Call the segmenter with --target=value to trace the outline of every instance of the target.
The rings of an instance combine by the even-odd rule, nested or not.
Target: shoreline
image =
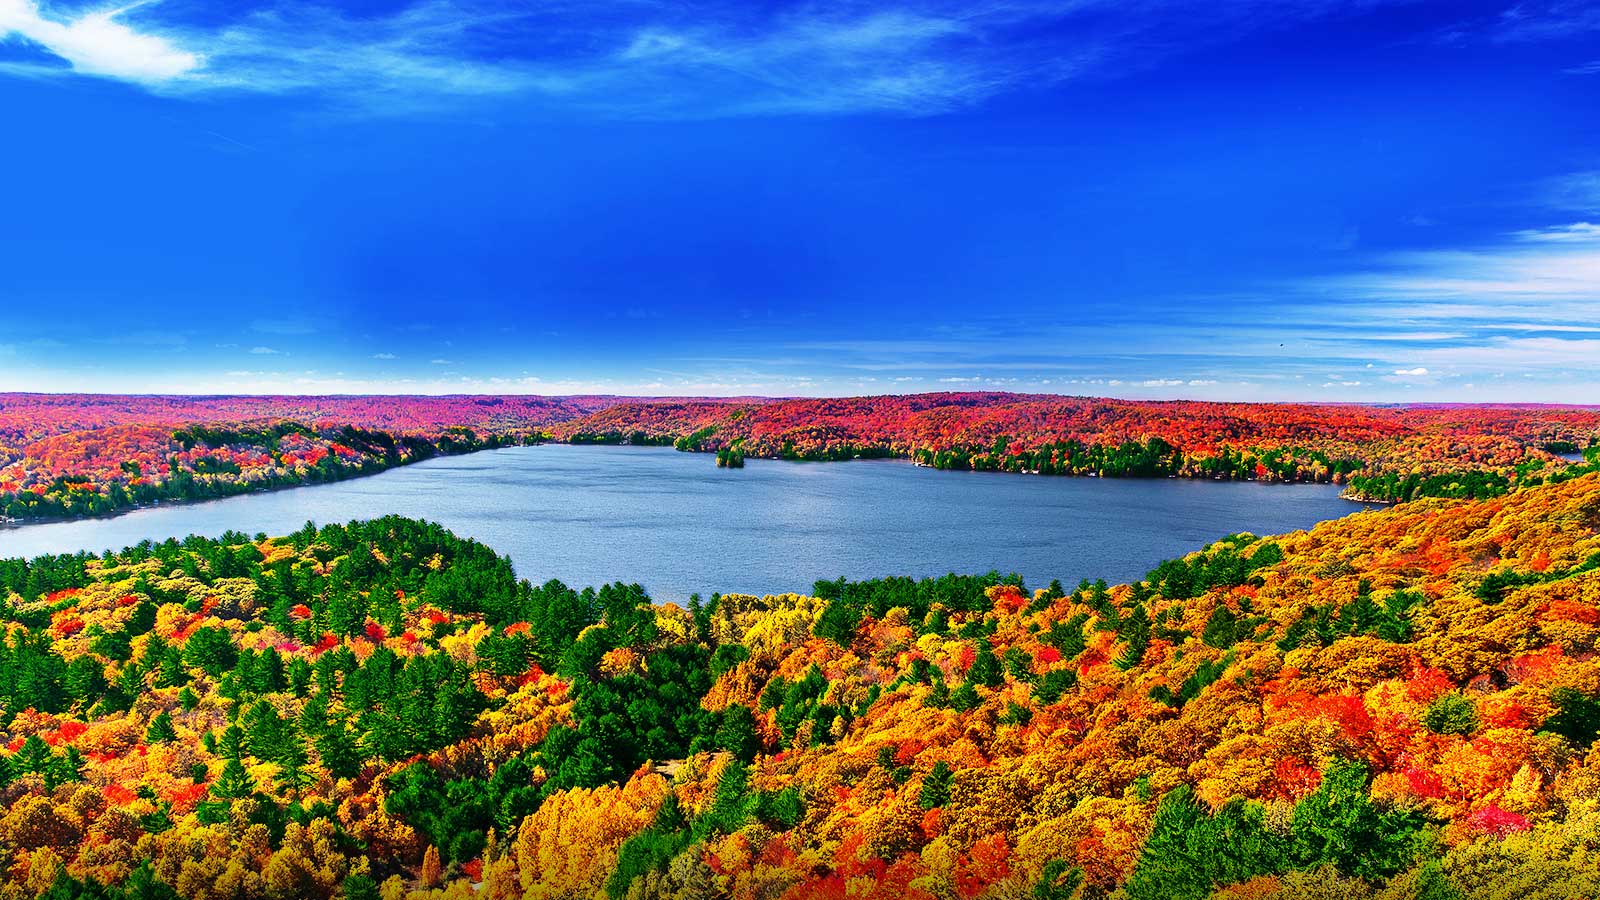
[[[190,506],[255,495],[335,484],[379,475],[432,460],[468,456],[487,451],[551,444],[575,447],[624,447],[679,452],[716,458],[715,450],[679,450],[668,444],[644,444],[550,440],[536,443],[486,447],[455,453],[441,453],[368,471],[358,471],[335,479],[273,485],[211,497],[157,501],[152,504],[128,507],[103,513],[32,518],[0,522],[0,539],[9,532],[35,526],[91,521],[110,520],[142,511]],[[1152,475],[1104,476],[1097,473],[1049,475],[1034,471],[978,470],[945,469],[919,462],[908,456],[885,455],[832,459],[790,459],[782,457],[752,456],[747,458],[764,462],[810,463],[891,462],[936,472],[1071,479],[1092,479],[1138,481],[1177,481],[1255,484],[1269,487],[1284,486],[1312,486],[1339,487],[1333,482],[1260,480],[1176,475]],[[1340,498],[1356,504],[1393,506],[1399,501],[1370,499],[1341,492]]]
[[[131,506],[103,513],[4,520],[0,520],[0,538],[9,531],[35,526],[115,519],[138,512],[166,508],[191,506],[255,495],[335,484],[371,477],[432,460],[465,456],[492,450],[506,449],[510,446],[537,446],[532,443],[497,447],[486,447],[455,453],[436,453],[425,458],[409,460],[368,471],[360,470],[337,478],[271,485],[210,497],[187,499],[158,500],[151,504]]]

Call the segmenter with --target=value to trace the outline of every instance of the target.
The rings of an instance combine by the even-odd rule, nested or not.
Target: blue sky
[[[486,392],[805,395],[986,388],[1144,398],[1600,401],[1600,3],[1280,0],[834,3],[534,2],[149,2],[120,6],[0,0],[0,390],[243,392]]]

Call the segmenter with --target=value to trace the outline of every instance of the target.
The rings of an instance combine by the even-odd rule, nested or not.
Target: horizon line
[[[214,393],[86,391],[0,391],[0,400],[13,397],[106,398],[169,398],[195,400],[222,399],[359,399],[363,398],[436,399],[533,398],[555,400],[593,398],[643,402],[779,403],[800,401],[953,396],[996,396],[1022,399],[1103,400],[1141,404],[1186,403],[1217,405],[1272,406],[1340,406],[1386,408],[1451,407],[1577,409],[1600,409],[1600,403],[1572,403],[1533,401],[1410,400],[1402,401],[1362,400],[1233,400],[1178,397],[1162,398],[1143,398],[1108,395],[992,390],[969,391],[929,391],[862,394],[776,395],[729,395],[589,393],[311,393]]]

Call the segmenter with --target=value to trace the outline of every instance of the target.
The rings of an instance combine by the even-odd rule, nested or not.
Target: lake
[[[1339,498],[1337,486],[1172,480],[1122,480],[938,471],[889,460],[822,464],[751,460],[743,470],[717,469],[712,456],[655,448],[543,445],[436,459],[344,482],[139,510],[112,518],[32,525],[0,530],[0,557],[117,549],[149,539],[225,532],[285,534],[312,520],[321,524],[396,514],[433,520],[509,555],[521,576],[540,582],[554,577],[576,586],[622,580],[641,583],[659,600],[682,600],[690,593],[806,591],[819,578],[1017,571],[1035,588],[1056,577],[1069,586],[1084,577],[1122,583],[1141,577],[1155,564],[1238,530],[1266,534],[1300,529],[1365,508]]]

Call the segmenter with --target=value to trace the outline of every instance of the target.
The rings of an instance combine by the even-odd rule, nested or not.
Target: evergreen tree
[[[761,742],[756,730],[755,719],[749,708],[740,704],[734,704],[723,710],[715,737],[716,748],[732,753],[739,761],[747,764],[752,761],[761,748]]]
[[[330,726],[316,737],[315,742],[323,766],[334,778],[354,778],[359,774],[363,761],[357,742],[344,723],[337,723]]]
[[[28,736],[12,761],[20,774],[31,774],[43,777],[50,771],[54,757],[49,747],[37,734]]]
[[[176,740],[177,735],[170,716],[167,712],[162,712],[153,718],[146,732],[146,740],[150,743],[163,743]]]
[[[958,686],[949,696],[949,707],[959,712],[969,711],[976,708],[982,704],[982,700],[972,683],[968,681]]]
[[[776,792],[764,792],[759,796],[756,813],[763,822],[780,830],[792,829],[803,819],[805,812],[805,805],[797,786],[791,786]]]
[[[308,766],[309,761],[303,741],[298,734],[292,734],[284,744],[275,758],[278,768],[276,779],[279,789],[298,802],[304,789],[314,782],[314,777]]]
[[[204,671],[214,678],[219,678],[237,661],[237,654],[228,632],[218,627],[200,628],[188,637],[184,650],[184,661],[191,665]]]
[[[1133,609],[1123,620],[1118,629],[1119,636],[1126,642],[1125,651],[1114,661],[1117,667],[1126,670],[1131,669],[1139,665],[1150,643],[1151,635],[1151,622],[1143,603],[1135,605]]]
[[[124,630],[130,638],[140,636],[151,631],[154,627],[157,617],[157,605],[147,599],[136,604]],[[146,581],[141,590],[148,595],[151,589]]]
[[[1592,698],[1573,688],[1563,686],[1551,692],[1550,698],[1556,707],[1556,712],[1547,719],[1540,730],[1562,736],[1581,749],[1586,749],[1593,744],[1600,735],[1600,698]]]
[[[941,759],[924,778],[919,793],[919,806],[926,810],[945,806],[949,802],[953,775],[952,771],[948,764]]]
[[[1072,900],[1084,881],[1084,873],[1081,868],[1071,867],[1066,860],[1052,860],[1043,867],[1039,881],[1034,885],[1033,900]]]
[[[83,655],[76,658],[67,666],[64,683],[68,695],[83,709],[88,709],[103,695],[107,687],[103,666],[93,656]]]
[[[344,879],[341,888],[340,896],[341,900],[380,900],[381,895],[377,884],[372,878],[361,874],[351,874]]]
[[[1389,877],[1412,863],[1417,836],[1423,824],[1420,814],[1411,811],[1379,809],[1368,796],[1368,770],[1361,762],[1336,762],[1327,770],[1318,789],[1296,804],[1292,815],[1291,854],[1297,864],[1307,868],[1324,863],[1334,864],[1346,875],[1376,879]]]
[[[157,685],[161,687],[174,687],[187,684],[189,680],[189,673],[185,670],[181,652],[175,647],[169,647],[164,650],[159,657],[155,670]]]
[[[831,599],[814,627],[813,632],[816,636],[830,640],[845,648],[851,647],[862,620],[862,610],[842,598]]]
[[[155,875],[150,861],[146,860],[131,872],[127,879],[124,891],[124,900],[179,900],[179,895],[173,888],[160,880]]]
[[[993,651],[992,645],[985,639],[979,639],[977,643],[974,660],[966,676],[970,682],[988,687],[997,687],[1004,683],[1004,679],[1000,661]]]
[[[239,758],[229,757],[221,772],[211,788],[211,793],[220,798],[231,801],[247,798],[254,792],[255,785]]]
[[[1383,611],[1372,599],[1372,586],[1370,580],[1363,578],[1358,583],[1357,596],[1340,610],[1339,618],[1341,627],[1345,634],[1356,635],[1375,633],[1383,619]]]
[[[87,768],[87,762],[79,750],[75,747],[69,746],[60,754],[53,759],[51,767],[51,777],[47,778],[47,783],[52,782],[57,784],[84,781]]]
[[[1205,816],[1190,787],[1179,785],[1162,798],[1154,816],[1151,832],[1125,888],[1130,900],[1204,900],[1211,892],[1212,884],[1206,873],[1205,861],[1198,857],[1191,845],[1191,836],[1197,831]]]
[[[1203,642],[1213,647],[1225,650],[1230,648],[1241,639],[1239,617],[1224,603],[1218,605],[1207,621],[1202,633]]]

